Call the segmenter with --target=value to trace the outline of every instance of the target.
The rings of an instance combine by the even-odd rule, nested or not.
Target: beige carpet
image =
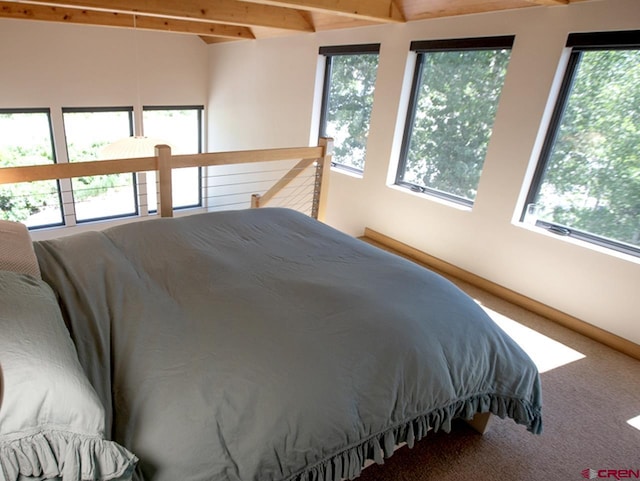
[[[382,465],[374,465],[364,471],[358,481],[494,480],[560,480],[565,481],[585,479],[585,475],[594,479],[640,479],[640,362],[518,307],[509,304],[466,284],[457,283],[484,306],[490,308],[500,324],[522,344],[539,366],[543,388],[543,434],[538,436],[531,434],[511,420],[494,419],[488,433],[482,437],[464,423],[455,424],[451,433],[438,433],[427,436],[412,449],[402,448]],[[627,422],[637,417],[637,428]],[[587,468],[594,471],[583,474]]]

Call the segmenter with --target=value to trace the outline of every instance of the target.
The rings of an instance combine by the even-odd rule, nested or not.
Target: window
[[[101,149],[113,142],[133,135],[133,110],[130,106],[119,108],[63,108],[63,116],[69,162],[100,160]],[[79,222],[111,218],[121,216],[134,215],[138,214],[135,178],[134,174],[112,174],[72,179],[72,185],[76,219]]]
[[[572,50],[564,78],[526,203],[536,207],[537,225],[563,235],[567,235],[632,254],[640,256],[640,31],[571,34],[566,45]]]
[[[177,155],[202,153],[203,123],[203,106],[155,106],[151,107],[145,106],[143,110],[143,118],[144,132],[147,137],[154,138],[164,141],[172,147],[172,154]],[[189,168],[177,169],[173,170],[173,208],[179,208],[202,206],[201,169],[197,167]],[[149,210],[157,210],[157,192],[155,172],[147,173],[147,185]]]
[[[411,48],[417,55],[412,88],[396,180],[396,184],[470,206],[474,202],[498,103],[506,72],[514,36],[468,39],[412,42]]]
[[[157,211],[155,171],[146,175],[117,174],[0,186],[0,218],[23,222],[31,228],[63,225],[65,219],[71,224],[147,213],[143,195],[145,185],[153,202],[149,207]],[[133,136],[133,107],[99,107],[95,108],[62,108],[68,162],[102,160],[104,147],[114,142]],[[0,109],[0,167],[55,163],[53,133],[49,109]],[[177,155],[203,152],[203,106],[143,107],[142,115],[146,134],[172,146],[172,153]],[[202,206],[202,192],[200,167],[173,170],[173,208]],[[63,154],[60,161],[66,161]]]
[[[358,173],[363,173],[365,157],[378,63],[379,45],[365,45],[325,47],[320,48],[320,54],[326,56],[326,62],[320,126],[320,136],[334,138],[333,165]]]
[[[0,109],[0,167],[48,164],[55,163],[55,158],[51,122],[49,109]],[[39,227],[61,225],[63,221],[60,192],[57,181],[42,181],[29,184],[16,184],[0,185],[0,219],[24,222],[29,227]]]

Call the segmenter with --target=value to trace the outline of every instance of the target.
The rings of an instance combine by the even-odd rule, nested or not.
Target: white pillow
[[[31,238],[27,227],[22,223],[0,220],[0,270],[12,271],[31,275],[40,279],[40,272],[37,259],[34,252]]]
[[[67,481],[102,480],[130,480],[137,458],[119,444],[104,439],[105,410],[81,368],[74,345],[66,328],[52,289],[44,282],[31,276],[0,270],[0,480],[12,481],[28,479],[60,479]]]

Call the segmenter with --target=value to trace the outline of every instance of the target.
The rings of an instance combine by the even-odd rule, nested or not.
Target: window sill
[[[472,211],[473,206],[466,205],[461,203],[431,194],[428,192],[422,192],[411,190],[410,188],[396,184],[388,184],[387,187],[405,194],[411,195],[421,199],[427,200],[456,209],[461,211],[468,212]]]
[[[130,223],[160,218],[156,211],[145,216],[140,215],[117,217],[93,221],[87,221],[73,225],[63,225],[34,229],[29,232],[33,241],[48,240],[82,232],[103,230],[107,228]],[[207,212],[207,209],[202,207],[195,207],[193,208],[186,208],[178,210],[174,210],[174,217],[178,217]]]
[[[541,235],[554,240],[564,242],[575,246],[622,260],[628,262],[640,265],[640,257],[622,252],[581,239],[566,235],[561,235],[553,232],[544,227],[533,225],[518,221],[513,224],[519,228]]]

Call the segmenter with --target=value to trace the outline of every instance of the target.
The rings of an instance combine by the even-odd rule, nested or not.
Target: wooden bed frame
[[[67,179],[100,175],[156,171],[158,178],[158,214],[162,217],[173,217],[172,196],[173,185],[172,178],[172,169],[192,167],[208,167],[278,161],[299,160],[297,164],[283,175],[266,193],[252,195],[250,201],[253,208],[266,206],[278,193],[307,169],[315,168],[311,216],[323,221],[326,207],[328,172],[330,168],[333,148],[333,140],[329,138],[320,138],[317,146],[236,151],[185,155],[172,155],[169,145],[156,145],[154,157],[134,158],[13,167],[0,168],[0,185],[27,182]]]

